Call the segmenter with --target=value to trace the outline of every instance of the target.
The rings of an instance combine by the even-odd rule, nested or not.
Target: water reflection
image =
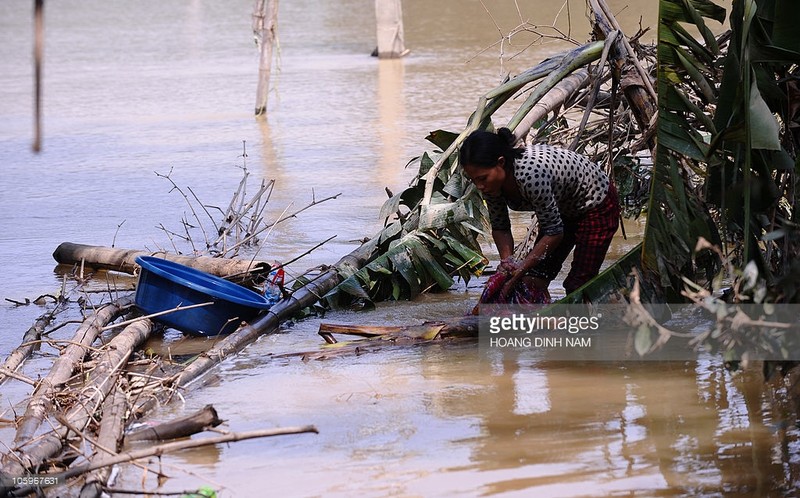
[[[457,472],[480,470],[484,478],[483,495],[526,490],[539,496],[600,495],[639,491],[693,496],[721,492],[739,496],[764,495],[767,491],[796,486],[796,468],[785,458],[775,458],[779,449],[797,441],[796,435],[778,435],[768,429],[769,415],[759,405],[765,402],[767,393],[759,376],[752,372],[734,376],[725,372],[719,362],[707,357],[693,362],[626,363],[622,364],[553,362],[522,353],[497,356],[477,363],[469,378],[477,380],[483,389],[450,390],[430,395],[441,417],[476,417],[479,421],[479,435],[458,442],[471,448],[470,464],[447,470]],[[464,384],[465,377],[442,379],[443,370],[434,364],[428,376],[440,383]]]
[[[406,128],[405,117],[405,100],[404,89],[405,63],[404,59],[382,59],[377,61],[378,69],[378,87],[377,91],[378,119],[376,126],[378,131],[379,147],[378,173],[387,186],[394,186],[400,184],[405,175],[401,165],[408,161],[403,147],[396,141],[402,129]]]

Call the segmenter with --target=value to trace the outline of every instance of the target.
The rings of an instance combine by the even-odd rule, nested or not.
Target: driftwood
[[[72,265],[83,264],[90,267],[133,274],[138,267],[135,263],[136,256],[153,256],[162,258],[240,283],[251,283],[259,277],[267,275],[271,269],[271,265],[263,261],[218,258],[202,256],[196,257],[170,254],[160,251],[156,252],[128,249],[120,249],[63,242],[58,246],[53,254],[54,259],[59,263]]]
[[[319,329],[319,335],[330,344],[338,343],[333,334],[344,334],[370,338],[382,337],[395,339],[399,338],[429,340],[442,339],[450,337],[478,337],[479,316],[469,316],[457,317],[435,321],[429,321],[414,325],[388,326],[341,324],[335,324],[321,323]]]
[[[117,387],[111,395],[107,396],[103,406],[103,412],[94,455],[90,460],[98,462],[102,462],[111,458],[117,454],[119,444],[122,439],[127,401],[125,394]],[[111,467],[105,466],[90,472],[86,477],[84,484],[80,492],[80,498],[97,498],[101,495],[110,475]]]
[[[201,354],[177,376],[172,384],[172,388],[184,388],[229,356],[237,353],[260,336],[276,329],[281,323],[306,307],[311,306],[335,286],[343,280],[343,275],[350,275],[366,264],[373,250],[373,245],[367,242],[339,260],[333,267],[329,267],[313,280],[273,306],[266,313],[255,318],[252,323],[244,325],[222,339],[209,350]],[[166,401],[172,392],[162,391],[159,396],[146,399],[132,410],[135,416],[140,416],[154,407],[156,403]]]
[[[336,347],[325,347],[316,350],[285,353],[273,356],[274,359],[284,359],[299,358],[303,361],[318,361],[352,355],[358,355],[378,351],[387,346],[404,345],[419,345],[445,341],[474,341],[479,332],[479,316],[467,315],[469,316],[455,317],[434,321],[427,321],[420,324],[392,326],[372,325],[337,324],[322,323],[319,328],[319,334],[329,344],[336,344]],[[339,342],[334,336],[339,334],[349,335],[364,338],[359,340]]]
[[[236,433],[230,433],[214,437],[173,442],[139,450],[121,453],[114,457],[73,468],[61,473],[51,475],[56,481],[61,482],[71,477],[84,474],[100,468],[111,466],[153,456],[160,456],[176,451],[224,443],[241,441],[251,439],[284,435],[307,433],[319,433],[315,426],[306,426],[259,430]],[[28,486],[8,491],[7,496],[11,497],[24,496],[36,491],[38,487],[32,486]]]
[[[133,296],[126,296],[102,307],[86,318],[76,332],[72,341],[55,361],[49,373],[41,382],[31,395],[25,414],[16,432],[15,447],[21,447],[31,440],[51,406],[57,389],[69,380],[77,364],[85,355],[87,350],[98,336],[103,326],[127,310],[133,303]],[[9,459],[4,458],[1,476]]]
[[[125,347],[126,357],[105,358],[98,364],[82,397],[67,414],[60,416],[53,429],[32,441],[34,435],[51,409],[58,389],[68,381],[78,361],[82,359],[104,326],[133,304],[133,296],[129,296],[100,309],[86,319],[67,348],[31,396],[26,413],[18,430],[14,449],[3,455],[0,479],[4,484],[0,489],[0,496],[10,491],[7,478],[22,475],[26,470],[35,468],[61,449],[70,431],[81,431],[115,385],[120,366],[125,365],[130,349]],[[327,267],[318,277],[277,304],[266,314],[241,327],[237,331],[221,340],[215,347],[202,355],[154,395],[132,410],[132,416],[139,416],[174,393],[176,388],[184,387],[229,355],[239,351],[262,334],[274,330],[280,323],[305,307],[312,305],[343,279],[342,275],[350,275],[364,264],[372,253],[374,245],[367,243],[341,259],[335,267]],[[117,457],[98,458],[78,470],[72,469],[63,474],[63,478],[139,457]],[[100,489],[102,480],[95,477],[95,483],[85,489],[88,496]],[[150,327],[150,321],[135,321],[129,328]],[[297,432],[289,429],[276,432],[276,434]],[[113,340],[108,349],[115,350],[116,344]],[[225,441],[238,440],[239,435]],[[301,432],[307,432],[313,429],[305,428]],[[262,437],[263,433],[252,437]]]
[[[37,319],[24,335],[22,341],[22,345],[20,346],[11,353],[0,368],[0,385],[11,376],[4,372],[14,372],[33,351],[37,347],[37,342],[40,338],[45,328],[53,318],[53,312],[48,312]]]
[[[215,427],[222,423],[216,411],[212,405],[206,405],[204,408],[188,416],[177,419],[154,426],[141,429],[126,435],[124,439],[124,444],[128,444],[133,442],[149,440],[154,441],[161,441],[185,437],[198,433],[210,427]]]
[[[32,440],[26,440],[18,444],[12,459],[8,457],[0,471],[0,475],[11,476],[20,476],[28,469],[35,468],[60,450],[70,430],[83,431],[103,402],[108,393],[114,389],[121,368],[126,362],[133,350],[146,340],[152,329],[152,322],[145,320],[130,325],[107,345],[97,366],[91,373],[87,382],[70,410],[63,417],[64,423],[53,424],[52,430]]]

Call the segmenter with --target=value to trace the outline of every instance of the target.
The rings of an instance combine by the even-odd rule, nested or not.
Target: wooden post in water
[[[44,45],[44,0],[35,0],[34,5],[34,73],[35,84],[34,105],[34,139],[32,147],[33,151],[37,153],[41,151],[42,129],[41,131],[42,97],[42,65]]]
[[[405,56],[409,51],[405,49],[401,0],[376,0],[375,5],[377,24],[377,44],[376,55],[380,58],[399,58]]]
[[[270,80],[273,46],[277,38],[277,26],[278,0],[256,0],[253,15],[253,30],[257,45],[260,49],[259,74],[256,96],[255,116],[266,114]]]

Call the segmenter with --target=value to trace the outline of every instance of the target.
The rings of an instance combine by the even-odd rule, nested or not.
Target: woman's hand
[[[506,266],[506,271],[509,273],[510,277],[503,286],[500,292],[500,302],[509,302],[509,298],[517,284],[524,274],[525,272],[517,260],[511,260]],[[504,264],[501,261],[501,266]]]
[[[498,266],[498,271],[507,273],[512,275],[517,272],[521,269],[522,263],[518,260],[512,257],[508,257],[501,260]]]

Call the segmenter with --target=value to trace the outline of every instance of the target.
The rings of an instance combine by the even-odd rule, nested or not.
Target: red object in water
[[[501,295],[502,289],[512,276],[512,272],[500,270],[489,279],[486,284],[478,303],[473,309],[472,314],[477,315],[479,311],[480,304],[488,303],[511,304],[549,304],[551,300],[549,293],[546,289],[542,290],[535,287],[529,278],[521,278],[511,292],[502,300]]]
[[[279,286],[282,289],[284,285],[285,273],[282,266],[270,273],[271,281],[272,283]]]

